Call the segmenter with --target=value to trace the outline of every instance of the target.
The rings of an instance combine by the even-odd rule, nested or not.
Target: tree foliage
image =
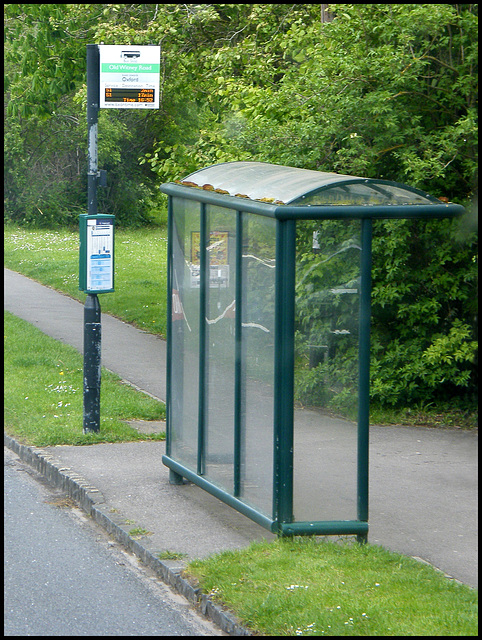
[[[241,82],[230,72],[225,76],[222,85],[227,104],[234,102],[233,114],[238,116],[239,139],[247,152],[281,163],[364,176],[398,180],[451,199],[464,199],[470,196],[476,185],[477,16],[465,5],[331,5],[337,17],[327,25],[313,19],[308,23],[305,15],[300,16],[285,33],[272,34],[264,66],[269,69],[268,78],[279,77],[278,82],[258,82],[245,73]],[[245,56],[252,57],[252,43],[246,38],[242,44]],[[226,47],[222,52],[226,63],[233,57]],[[279,47],[280,55],[273,54]]]
[[[99,191],[99,211],[115,213],[120,224],[143,224],[163,205],[158,182],[176,179],[204,166],[223,161],[250,159],[399,181],[467,206],[468,216],[461,222],[379,221],[374,228],[373,267],[372,396],[377,402],[393,404],[423,402],[428,398],[461,397],[476,393],[476,254],[475,217],[477,173],[477,97],[478,13],[476,4],[339,4],[327,5],[297,4],[99,4],[7,4],[4,8],[5,58],[5,218],[21,224],[51,225],[76,223],[78,213],[86,209],[86,178],[85,47],[87,43],[161,45],[161,104],[157,111],[101,110],[99,122],[99,167],[108,170],[108,190]]]

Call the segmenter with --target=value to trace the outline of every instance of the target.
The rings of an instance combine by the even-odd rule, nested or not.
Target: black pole
[[[100,399],[101,377],[101,312],[100,305],[97,294],[88,294],[84,307],[84,375],[83,398],[84,402],[83,409],[83,432],[100,432]]]
[[[87,46],[87,114],[88,136],[88,169],[87,173],[88,185],[88,215],[97,215],[97,192],[98,170],[97,137],[98,118],[100,93],[99,46],[91,44]]]
[[[100,432],[100,397],[101,375],[101,313],[99,300],[96,294],[88,294],[84,306],[84,364],[83,413],[83,432]],[[88,136],[88,169],[87,173],[88,185],[88,215],[97,215],[97,170],[98,166],[97,153],[97,125],[98,121],[100,80],[99,75],[99,49],[97,45],[87,45],[87,114]]]

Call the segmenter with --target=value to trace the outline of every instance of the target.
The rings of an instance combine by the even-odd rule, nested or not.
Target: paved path
[[[474,432],[397,426],[381,427],[371,426],[370,438],[370,522],[369,541],[408,555],[416,556],[430,562],[452,576],[472,586],[477,585],[477,496],[478,434]],[[189,557],[203,556],[223,549],[244,547],[252,540],[274,536],[194,485],[175,486],[168,483],[168,470],[160,463],[165,444],[154,441],[77,447],[50,447],[46,450],[74,473],[78,473],[103,494],[107,505],[154,533],[145,542],[153,548],[185,553]],[[102,364],[161,400],[165,397],[165,342],[104,314],[102,320]],[[82,351],[83,305],[16,273],[5,270],[5,309],[27,320],[49,335]],[[307,411],[296,421],[300,426],[297,454],[307,462],[298,466],[305,510],[310,510],[315,499],[323,504],[330,503],[335,511],[342,502],[336,486],[325,492],[316,475],[320,466],[316,452],[333,445],[333,439],[326,438],[327,445],[314,441],[317,413]],[[338,433],[351,431],[350,422],[340,421]]]

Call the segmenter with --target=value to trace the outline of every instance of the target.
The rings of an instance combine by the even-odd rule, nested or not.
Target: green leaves
[[[472,257],[476,248],[474,239],[457,240],[458,221],[445,221],[413,222],[405,221],[379,221],[374,228],[373,250],[374,254],[372,302],[372,399],[378,404],[405,405],[416,402],[464,395],[468,397],[476,391],[476,298],[477,275]]]
[[[69,222],[85,204],[85,44],[161,44],[161,109],[150,114],[103,112],[99,127],[99,155],[102,168],[109,170],[109,188],[98,193],[100,209],[117,214],[124,223],[140,224],[159,206],[158,183],[183,177],[200,167],[231,160],[256,160],[403,182],[456,202],[469,203],[477,183],[478,5],[426,4],[330,4],[331,23],[320,22],[320,4],[99,5],[69,4],[5,5],[5,64],[7,117],[5,123],[5,210],[7,218],[22,222],[48,224]],[[380,221],[375,228],[373,255],[373,398],[380,402],[403,403],[437,392],[454,393],[475,388],[472,335],[457,343],[455,320],[475,331],[476,245],[470,226],[464,234],[439,222],[416,225],[403,221]],[[316,270],[306,280],[306,286],[317,287]],[[311,312],[307,306],[303,321],[308,322]]]
[[[454,392],[450,390],[456,388],[459,394],[466,394],[473,384],[474,370],[478,345],[472,338],[472,327],[456,319],[447,334],[435,334],[426,348],[421,348],[423,342],[415,337],[406,341],[393,340],[384,349],[383,354],[378,350],[381,345],[375,345],[375,354],[372,360],[372,385],[371,396],[377,405],[412,405],[430,400],[446,401]]]

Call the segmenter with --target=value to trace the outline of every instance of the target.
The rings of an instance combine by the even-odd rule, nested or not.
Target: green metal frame
[[[279,536],[306,535],[356,535],[360,541],[366,541],[368,532],[369,494],[369,398],[372,220],[387,218],[443,218],[461,215],[465,208],[454,204],[369,206],[363,205],[344,205],[304,206],[274,205],[170,183],[161,185],[161,190],[169,196],[168,215],[168,276],[167,381],[167,446],[162,461],[170,470],[171,482],[179,483],[185,478]],[[309,219],[360,219],[362,248],[359,335],[359,385],[357,487],[357,520],[325,521],[293,521],[293,458],[294,354],[294,308],[296,221]],[[172,241],[173,221],[172,200],[174,196],[199,202],[201,207],[200,226],[201,246],[207,246],[206,205],[210,204],[236,211],[236,252],[235,387],[234,462],[234,488],[231,494],[203,477],[204,469],[204,436],[205,422],[204,399],[206,288],[209,284],[205,251],[201,252],[200,272],[199,385],[198,446],[197,470],[187,468],[171,457],[171,377],[172,347],[171,304],[173,271],[172,256]],[[273,495],[272,518],[267,517],[240,499],[241,403],[241,313],[243,285],[241,263],[243,212],[251,213],[276,219],[275,379],[274,392]]]
[[[234,420],[234,481],[233,494],[237,499],[241,494],[241,457],[242,435],[241,412],[242,395],[241,390],[242,368],[242,348],[241,337],[242,326],[241,322],[242,314],[243,283],[242,262],[242,253],[241,249],[243,233],[243,220],[241,211],[236,211],[236,283],[235,298],[236,302],[235,327],[235,369]]]
[[[293,519],[293,422],[294,390],[294,297],[295,275],[295,250],[296,230],[294,220],[277,221],[276,238],[276,291],[275,314],[275,374],[274,397],[274,445],[273,520],[278,523],[292,523]]]

